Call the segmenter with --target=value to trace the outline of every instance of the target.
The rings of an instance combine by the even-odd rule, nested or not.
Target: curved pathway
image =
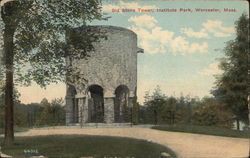
[[[127,127],[125,128],[61,128],[33,129],[27,132],[16,134],[16,136],[31,136],[46,135],[69,134],[96,135],[108,136],[131,137],[129,138],[143,139],[161,144],[166,146],[173,150],[177,155],[178,157],[183,158],[241,158],[248,157],[249,149],[249,140],[247,139],[233,138],[216,136],[212,136],[197,134],[184,133],[178,132],[173,132],[161,131],[148,128],[135,127],[131,128]]]

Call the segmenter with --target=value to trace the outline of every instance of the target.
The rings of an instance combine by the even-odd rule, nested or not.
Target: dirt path
[[[91,135],[114,136],[129,137],[133,138],[142,139],[155,142],[166,146],[170,148],[175,151],[179,158],[183,158],[185,157],[192,158],[239,158],[248,157],[249,147],[249,139],[230,138],[226,137],[210,136],[205,135],[174,132],[159,131],[154,129],[133,127],[135,128],[81,128],[69,128],[47,129],[34,129],[27,132],[17,134],[17,136],[31,136],[44,135],[67,134],[76,134]]]

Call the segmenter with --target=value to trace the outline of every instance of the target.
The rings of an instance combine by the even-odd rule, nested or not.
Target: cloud
[[[203,71],[199,72],[201,75],[207,76],[211,76],[221,74],[223,71],[219,69],[219,62],[215,62],[210,64],[209,64],[208,68],[204,69]]]
[[[136,2],[129,2],[119,1],[119,2],[113,5],[109,4],[110,5],[104,5],[102,6],[102,10],[105,12],[112,12],[112,9],[136,9],[140,8],[147,9],[153,9],[158,8],[154,5],[140,5]]]
[[[148,15],[143,15],[139,16],[135,16],[131,17],[128,21],[133,23],[133,25],[129,28],[137,34],[140,42],[140,46],[147,52],[152,54],[157,53],[165,53],[170,52],[175,54],[178,53],[184,55],[197,52],[204,53],[208,52],[207,51],[208,45],[206,42],[200,43],[194,43],[187,41],[185,37],[179,36],[176,37],[174,32],[164,29],[163,28],[156,25],[157,24],[157,20],[152,16]],[[147,24],[144,24],[143,18],[144,19],[145,19]]]
[[[215,37],[230,37],[232,35],[228,33],[216,32],[214,34]]]
[[[202,24],[205,29],[209,32],[216,33],[214,32],[222,31],[226,33],[234,33],[235,31],[236,30],[232,27],[223,27],[222,25],[222,21],[218,20],[207,20],[207,22]]]
[[[222,25],[222,21],[218,20],[207,20],[207,22],[202,24],[204,25],[203,26],[205,30],[206,28],[207,32],[211,33],[216,37],[228,37],[232,35],[234,32],[235,34],[235,28],[231,27],[223,27]]]
[[[195,32],[192,28],[182,28],[181,31],[181,33],[185,34],[190,37],[201,38],[209,38],[209,36],[205,29],[201,29],[199,32]]]
[[[144,15],[140,16],[133,16],[128,19],[129,22],[134,22],[136,26],[141,27],[146,27],[151,28],[155,26],[155,25],[158,21],[153,17],[149,15]]]
[[[222,26],[222,21],[218,20],[207,20],[206,22],[202,24],[203,28],[200,31],[196,32],[191,28],[183,28],[181,29],[181,33],[182,33],[188,36],[188,37],[201,38],[207,38],[211,37],[208,35],[210,34],[215,37],[230,37],[234,32],[235,34],[235,29],[232,27],[226,27]]]

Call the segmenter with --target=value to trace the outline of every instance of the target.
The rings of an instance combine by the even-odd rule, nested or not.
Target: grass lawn
[[[127,138],[114,137],[102,136],[92,136],[70,135],[59,135],[55,136],[47,136],[25,137],[17,137],[13,146],[5,147],[3,145],[3,152],[16,158],[25,158],[24,151],[25,149],[34,150],[38,150],[39,154],[45,155],[50,158],[75,158],[91,156],[95,158],[113,157],[118,157],[125,158],[123,157],[136,158],[159,158],[161,152],[165,152],[170,153],[175,158],[175,154],[171,150],[165,147],[158,144],[151,143],[143,140],[139,140]],[[3,138],[0,138],[1,143]]]
[[[248,131],[238,131],[230,129],[218,127],[208,126],[187,125],[180,125],[176,124],[178,125],[162,125],[151,127],[154,129],[166,131],[183,132],[190,133],[203,134],[207,135],[224,136],[228,137],[245,138],[250,138],[250,132]]]
[[[28,128],[20,127],[16,127],[14,128],[15,132],[24,132],[28,130]],[[0,134],[4,134],[4,128],[0,128]]]

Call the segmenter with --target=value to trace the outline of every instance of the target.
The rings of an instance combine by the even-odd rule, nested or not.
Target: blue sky
[[[103,2],[103,11],[112,17],[107,21],[95,21],[90,24],[95,25],[110,25],[128,28],[134,31],[138,36],[138,46],[144,49],[144,54],[138,54],[138,99],[142,104],[145,91],[152,91],[158,85],[167,96],[173,95],[178,96],[182,93],[186,95],[202,97],[210,95],[210,91],[215,80],[213,76],[222,72],[217,68],[218,63],[218,59],[224,56],[223,51],[226,42],[235,38],[234,22],[240,17],[243,12],[248,13],[248,3],[245,1],[173,1],[160,0],[156,1],[151,0],[124,1],[107,0]],[[50,85],[46,90],[41,90],[38,86],[34,85],[26,88],[18,87],[22,94],[21,99],[24,102],[39,102],[44,97],[51,99],[57,97],[64,97],[65,93],[65,88],[64,84]],[[129,13],[125,12],[121,13],[113,13],[111,9],[126,9],[135,9],[136,12]],[[219,9],[221,12],[196,12],[195,8],[208,9]],[[157,12],[156,9],[176,9],[178,12]],[[155,12],[144,13],[138,12],[138,8],[147,9],[151,9]],[[193,12],[180,12],[180,8],[191,9]],[[235,9],[237,12],[224,12],[224,8]],[[28,98],[29,94],[37,94],[32,98]]]

